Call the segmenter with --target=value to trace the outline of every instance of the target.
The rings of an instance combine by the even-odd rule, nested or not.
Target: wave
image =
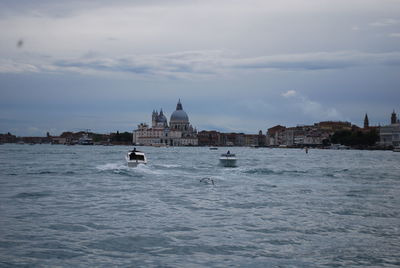
[[[146,165],[142,164],[139,164],[138,166],[134,168],[129,168],[138,172],[139,172],[147,174],[156,175],[164,174],[161,170],[153,169],[153,166]]]
[[[121,163],[108,163],[106,164],[97,166],[96,168],[101,171],[106,171],[123,170],[128,170],[129,168],[128,166]]]
[[[244,173],[249,174],[254,174],[271,175],[275,175],[292,174],[305,174],[309,172],[302,170],[275,170],[267,168],[255,168],[253,169],[248,169],[243,171]]]
[[[154,165],[156,166],[168,168],[176,168],[181,167],[181,165],[175,164],[156,164],[158,165]]]
[[[46,197],[51,195],[51,193],[47,191],[43,191],[45,192],[25,192],[19,193],[13,196],[15,198],[37,198]]]
[[[45,170],[41,171],[33,172],[29,172],[26,174],[31,175],[44,175],[53,174],[57,174],[57,172]]]
[[[96,168],[101,171],[104,172],[111,172],[119,174],[129,174],[140,173],[156,175],[159,174],[163,174],[159,170],[153,169],[147,165],[143,164],[139,164],[138,166],[134,167],[130,167],[125,163],[117,162],[119,163],[109,163],[102,165],[97,166]]]

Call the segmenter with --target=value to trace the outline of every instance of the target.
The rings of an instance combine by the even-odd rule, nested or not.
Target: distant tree
[[[92,136],[93,141],[96,142],[106,142],[108,140],[108,136],[104,134],[99,134],[93,133]]]
[[[123,132],[125,133],[120,134],[121,138],[121,141],[126,142],[132,143],[132,138],[133,138],[131,133],[127,132]]]
[[[365,134],[365,140],[368,145],[372,145],[376,144],[377,141],[379,141],[379,133],[375,130],[377,129],[374,129]]]
[[[323,140],[322,141],[322,145],[324,146],[328,146],[330,143],[329,139],[325,139]]]
[[[341,144],[349,146],[360,146],[358,145],[369,146],[373,145],[379,140],[379,136],[375,129],[373,129],[368,132],[365,133],[359,130],[353,131],[349,131],[347,130],[335,132],[332,137],[331,140],[332,143]]]
[[[133,137],[132,138],[132,133],[127,132],[119,133],[119,131],[118,131],[115,133],[111,134],[111,142],[126,143],[132,143]]]

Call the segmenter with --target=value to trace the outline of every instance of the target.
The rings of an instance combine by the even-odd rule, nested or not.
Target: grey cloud
[[[395,25],[400,24],[400,20],[395,19],[391,18],[384,18],[386,19],[381,19],[373,22],[368,25],[372,26],[377,27],[382,27]]]
[[[78,68],[79,70],[86,69],[101,71],[116,72],[125,72],[141,74],[151,74],[153,68],[149,65],[144,65],[139,63],[133,62],[128,62],[124,59],[120,60],[108,59],[97,59],[81,60],[61,60],[54,62],[54,65],[61,69],[65,67],[68,68]]]
[[[40,68],[36,65],[35,64],[23,63],[5,59],[0,59],[0,73],[35,73],[40,71]]]
[[[365,53],[354,51],[349,52],[325,52],[301,54],[286,55],[268,56],[263,57],[237,60],[232,65],[232,67],[250,69],[267,69],[290,70],[316,70],[337,69],[341,69],[358,66],[377,65],[384,65],[396,63],[400,58],[400,52],[386,53]]]
[[[192,51],[160,55],[134,55],[117,58],[96,57],[96,53],[89,57],[85,57],[69,60],[58,60],[51,62],[34,65],[3,60],[0,63],[0,72],[15,72],[64,71],[85,72],[89,71],[96,72],[125,73],[139,75],[158,75],[168,77],[182,78],[213,75],[218,75],[232,72],[239,70],[255,71],[262,70],[290,70],[309,71],[350,68],[360,66],[372,66],[379,65],[396,66],[400,65],[400,52],[380,53],[367,53],[355,51],[335,52],[325,52],[298,54],[279,55],[258,57],[241,58],[230,52],[215,50],[217,51]]]
[[[58,68],[77,68],[81,70],[87,69],[100,71],[115,72],[120,72],[149,75],[158,75],[173,76],[181,74],[191,74],[202,75],[217,74],[218,65],[222,64],[213,62],[215,58],[221,58],[220,53],[213,51],[198,51],[200,52],[192,51],[190,52],[177,53],[162,55],[137,55],[114,59],[108,58],[83,58],[71,60],[59,60],[52,63]]]
[[[65,17],[70,17],[75,16],[88,10],[90,10],[108,7],[134,7],[162,5],[170,5],[183,4],[187,3],[183,0],[115,0],[111,2],[107,0],[98,0],[94,1],[88,0],[71,0],[67,1],[45,0],[20,0],[16,1],[12,0],[2,0],[0,6],[2,7],[0,10],[0,16],[12,16],[16,14],[29,14],[35,17],[52,17],[56,18]]]

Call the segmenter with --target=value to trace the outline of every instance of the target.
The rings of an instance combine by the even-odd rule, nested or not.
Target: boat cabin
[[[145,161],[145,158],[143,153],[137,154],[138,151],[133,151],[129,153],[129,160],[132,160],[130,161],[134,160]]]

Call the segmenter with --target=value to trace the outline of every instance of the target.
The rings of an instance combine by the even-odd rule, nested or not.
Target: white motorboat
[[[129,167],[135,167],[140,164],[147,164],[147,159],[144,153],[144,152],[139,151],[134,148],[134,150],[128,152],[126,156],[125,156],[127,163]]]
[[[88,133],[85,133],[80,139],[79,137],[78,144],[83,145],[94,145],[93,139],[89,137]]]
[[[226,154],[222,154],[219,159],[220,160],[220,164],[225,167],[236,167],[236,160],[237,162],[236,155],[231,153],[230,152],[229,150]]]

